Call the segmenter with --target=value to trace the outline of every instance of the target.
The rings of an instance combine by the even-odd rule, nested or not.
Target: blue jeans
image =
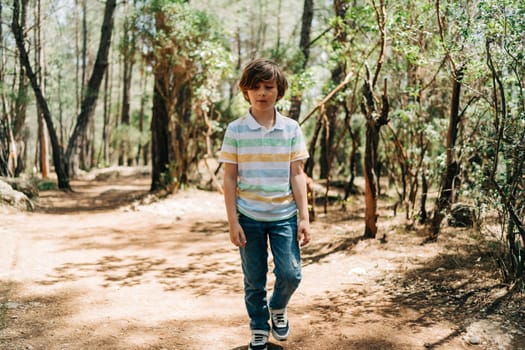
[[[300,251],[297,239],[297,215],[285,220],[270,222],[260,222],[239,214],[239,222],[245,233],[247,240],[247,246],[240,248],[242,267],[244,276],[245,302],[250,321],[250,329],[269,330],[269,311],[268,306],[272,309],[282,309],[286,307],[292,295],[297,288],[301,280],[301,270]],[[273,255],[275,268],[273,272],[276,278],[273,292],[268,305],[267,298],[268,248],[268,241]]]

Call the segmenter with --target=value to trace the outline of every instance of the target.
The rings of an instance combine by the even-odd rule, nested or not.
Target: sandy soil
[[[150,180],[146,177],[123,177],[105,182],[73,181],[73,194],[52,191],[42,192],[35,212],[28,213],[2,209],[0,230],[0,349],[171,349],[246,350],[250,335],[243,300],[242,278],[237,250],[229,242],[221,194],[192,189],[157,201],[147,194]],[[304,280],[290,303],[291,336],[285,343],[272,340],[269,349],[305,350],[370,349],[525,349],[524,297],[508,296],[508,288],[501,283],[492,259],[478,234],[470,230],[446,228],[436,243],[422,245],[423,233],[404,230],[401,219],[387,210],[381,212],[380,230],[387,233],[387,242],[361,239],[363,218],[362,205],[357,198],[346,213],[335,206],[313,223],[313,242],[303,250]]]

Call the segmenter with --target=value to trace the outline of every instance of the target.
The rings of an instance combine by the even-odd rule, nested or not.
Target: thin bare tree
[[[367,66],[366,77],[363,87],[363,100],[361,108],[366,120],[364,172],[365,182],[365,227],[364,238],[375,238],[377,233],[377,202],[379,182],[377,171],[378,167],[378,154],[379,136],[381,127],[388,123],[389,105],[387,89],[387,81],[385,78],[381,100],[380,110],[376,105],[376,98],[374,92],[374,88],[378,79],[384,60],[386,45],[386,15],[385,0],[380,0],[378,6],[374,0],[372,2],[375,10],[377,22],[380,34],[379,39],[379,44],[380,50],[373,78]]]

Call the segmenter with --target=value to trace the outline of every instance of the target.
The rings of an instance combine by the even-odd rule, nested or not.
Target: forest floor
[[[191,189],[157,200],[148,194],[150,179],[146,176],[122,176],[105,181],[72,181],[73,194],[54,190],[41,192],[35,212],[22,212],[4,208],[0,210],[0,350],[108,349],[245,350],[250,336],[243,298],[242,276],[237,249],[229,241],[222,197],[219,193]],[[487,239],[474,230],[445,227],[436,242],[424,244],[425,230],[405,230],[401,213],[394,217],[389,207],[380,208],[379,231],[386,234],[386,242],[360,239],[363,232],[363,202],[356,197],[344,213],[336,202],[322,215],[322,207],[317,208],[318,216],[312,227],[313,241],[303,249],[303,281],[289,304],[291,335],[287,342],[270,341],[269,350],[468,349],[525,349],[525,303],[523,294],[509,294],[509,288],[501,282]],[[269,273],[270,291],[273,276]]]

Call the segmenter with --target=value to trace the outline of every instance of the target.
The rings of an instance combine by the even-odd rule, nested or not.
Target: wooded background
[[[407,227],[427,225],[429,242],[436,239],[449,211],[466,213],[460,223],[491,232],[501,243],[495,249],[505,280],[522,280],[525,263],[524,147],[525,127],[525,3],[521,0],[437,0],[297,1],[267,0],[241,1],[109,0],[105,2],[81,0],[17,0],[0,2],[0,175],[8,177],[31,176],[42,178],[56,175],[59,189],[71,190],[70,179],[80,172],[113,165],[146,165],[151,167],[151,191],[173,191],[191,184],[199,163],[216,172],[207,161],[216,157],[226,125],[246,112],[247,106],[236,86],[241,69],[251,58],[268,57],[282,65],[291,87],[277,108],[301,123],[308,141],[311,157],[305,165],[306,172],[315,182],[344,187],[343,208],[359,191],[354,180],[363,176],[366,202],[365,237],[377,236],[377,203],[383,192],[395,193],[394,208],[404,211]]]

